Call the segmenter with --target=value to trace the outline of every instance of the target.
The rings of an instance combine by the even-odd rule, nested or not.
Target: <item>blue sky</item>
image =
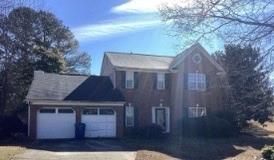
[[[100,71],[103,55],[105,51],[110,51],[131,52],[164,55],[175,55],[181,52],[184,47],[181,43],[180,39],[170,35],[171,31],[170,26],[162,21],[158,13],[158,9],[162,4],[172,5],[176,4],[176,0],[171,1],[167,0],[133,0],[129,1],[121,0],[109,0],[105,1],[99,0],[79,0],[75,1],[61,0],[47,0],[44,5],[44,8],[53,13],[61,20],[63,21],[64,25],[68,26],[74,34],[80,45],[80,50],[88,52],[92,58],[91,74],[100,74]],[[201,44],[210,52],[212,52],[222,48],[220,43],[212,43],[209,46],[207,42]]]

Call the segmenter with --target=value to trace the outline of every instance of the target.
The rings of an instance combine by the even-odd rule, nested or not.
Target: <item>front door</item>
[[[166,131],[166,123],[167,125],[166,120],[166,112],[165,108],[156,108],[155,111],[155,120],[156,124],[162,127],[164,131],[165,129]]]

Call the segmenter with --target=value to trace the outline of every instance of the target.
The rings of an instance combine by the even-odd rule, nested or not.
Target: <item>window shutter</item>
[[[121,86],[124,90],[126,83],[125,85],[126,79],[126,72],[125,71],[121,71],[121,75],[122,79],[121,82]]]
[[[134,88],[137,89],[138,87],[139,82],[138,79],[139,79],[138,74],[139,76],[138,72],[134,72]]]
[[[188,118],[188,107],[183,107],[183,118]]]
[[[186,89],[187,91],[188,87],[188,74],[186,73],[184,73],[184,79],[183,77],[184,81],[184,89]]]
[[[208,90],[210,86],[210,82],[209,77],[208,75],[205,75],[206,83],[206,90]]]
[[[139,116],[139,111],[137,107],[134,107],[134,126],[136,127],[140,126],[139,125],[138,121],[139,123],[138,119],[139,120],[138,114]]]
[[[169,89],[170,85],[171,74],[167,74],[169,73],[165,74],[165,89]]]
[[[153,89],[155,89],[156,91],[157,87],[157,73],[153,73],[153,78],[152,76],[153,82]]]

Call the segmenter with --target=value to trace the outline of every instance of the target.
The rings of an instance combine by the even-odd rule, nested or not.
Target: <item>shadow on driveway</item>
[[[77,152],[98,151],[133,151],[134,149],[132,148],[123,141],[119,139],[85,139],[81,140],[42,140],[36,141],[28,145],[26,145],[27,148],[34,149],[51,151],[58,152]]]

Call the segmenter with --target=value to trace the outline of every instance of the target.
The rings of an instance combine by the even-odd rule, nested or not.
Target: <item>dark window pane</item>
[[[111,109],[100,109],[100,115],[114,115],[114,111]]]
[[[47,109],[43,108],[45,109],[40,109],[40,113],[55,113],[55,109]]]
[[[73,113],[73,110],[71,109],[58,109],[58,113]]]
[[[97,115],[98,112],[97,109],[84,109],[83,112],[84,115]]]

